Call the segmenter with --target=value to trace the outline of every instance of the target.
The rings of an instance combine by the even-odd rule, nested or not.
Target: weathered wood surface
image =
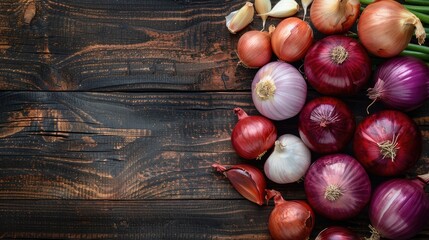
[[[230,133],[237,120],[231,109],[239,105],[251,114],[256,114],[249,91],[252,78],[256,71],[237,67],[236,43],[240,35],[231,35],[223,24],[225,15],[241,6],[245,1],[209,1],[65,0],[2,0],[0,4],[0,220],[0,238],[37,239],[270,239],[266,226],[268,216],[273,207],[272,203],[260,207],[243,199],[222,175],[210,169],[213,162],[229,165],[241,162],[230,146]],[[419,125],[424,137],[424,151],[418,163],[405,177],[412,177],[429,171],[429,103],[409,114]],[[323,228],[333,224],[348,226],[363,236],[369,236],[368,219],[365,212],[355,218],[344,222],[331,222],[318,216],[314,237]],[[305,199],[302,183],[280,185],[269,182],[269,187],[280,190],[286,199]],[[362,94],[345,100],[355,113],[357,121],[362,120],[369,100]],[[280,133],[297,133],[295,117],[289,120],[276,122]],[[428,225],[415,239],[429,239]],[[260,29],[261,21],[256,17],[248,29]],[[310,90],[309,99],[318,95]],[[279,19],[269,19],[270,23],[277,23]],[[375,184],[383,179],[373,178]]]

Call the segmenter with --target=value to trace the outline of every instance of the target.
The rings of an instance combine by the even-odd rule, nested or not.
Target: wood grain
[[[270,239],[269,233],[267,229],[267,220],[274,206],[271,204],[267,206],[259,206],[244,200],[221,200],[157,201],[83,201],[63,200],[37,201],[19,200],[13,201],[0,201],[0,222],[0,238],[37,239],[187,239]],[[332,222],[320,217],[316,218],[317,225],[312,234],[311,240],[324,228],[333,224],[347,227],[362,236],[369,237],[368,218],[364,215],[360,215],[350,220],[339,222]],[[412,239],[419,240],[427,239],[429,228],[428,227]]]

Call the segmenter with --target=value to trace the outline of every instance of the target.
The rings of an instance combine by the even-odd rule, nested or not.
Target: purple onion
[[[308,202],[315,211],[328,218],[334,220],[341,220],[348,219],[355,216],[360,213],[370,200],[371,190],[371,184],[367,173],[357,160],[350,156],[345,154],[330,154],[322,157],[315,161],[310,167],[305,177],[304,187]]]
[[[319,233],[315,239],[316,240],[360,240],[359,236],[355,233],[347,228],[339,226],[333,226],[326,228]]]
[[[373,228],[373,235],[370,239],[376,239],[380,237],[397,240],[408,239],[412,237],[422,230],[428,221],[429,211],[429,199],[424,190],[425,185],[429,183],[429,173],[422,175],[415,179],[394,179],[386,181],[377,187],[372,197],[369,209],[369,217]]]
[[[416,58],[408,56],[399,56],[388,60],[380,65],[374,76],[375,82],[374,88],[368,88],[368,95],[371,100],[375,101],[379,100],[388,107],[405,111],[409,111],[417,108],[422,105],[429,95],[429,68],[424,62]]]

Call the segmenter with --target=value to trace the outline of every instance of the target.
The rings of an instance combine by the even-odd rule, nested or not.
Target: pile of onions
[[[420,156],[422,148],[422,139],[420,131],[414,121],[405,114],[396,110],[384,110],[365,117],[357,126],[353,140],[353,148],[356,159],[363,165],[366,170],[375,175],[384,176],[392,176],[402,174],[407,170],[414,166]]]
[[[311,46],[313,42],[313,31],[307,22],[295,17],[290,17],[281,21],[276,27],[272,34],[271,43],[273,51],[277,57],[281,60],[288,62],[294,62],[303,58]]]
[[[279,61],[275,62],[271,62],[260,68],[253,79],[251,89],[253,102],[257,110],[264,116],[273,120],[284,120],[297,115],[302,108],[306,100],[307,92],[307,85],[301,73],[292,65],[288,63]]]
[[[272,55],[271,40],[270,33],[263,31],[252,30],[245,33],[241,36],[238,42],[237,47],[237,53],[240,60],[240,63],[249,68],[258,68],[263,66],[268,63],[271,59]]]
[[[300,138],[294,135],[290,134],[281,135],[275,143],[275,146],[273,151],[266,161],[264,165],[264,170],[266,177],[276,183],[283,184],[295,182],[302,178],[305,174],[311,162],[311,154],[309,149],[305,145]]]
[[[356,21],[359,15],[360,9],[360,0],[344,0],[340,1],[324,0],[314,0],[311,7],[310,12],[310,17],[311,21],[316,29],[321,32],[325,34],[330,34],[347,32],[353,25]]]
[[[228,178],[235,189],[244,197],[250,201],[255,203],[259,205],[262,205],[265,199],[265,194],[266,182],[265,178],[263,174],[259,169],[254,166],[247,164],[237,164],[229,168],[227,168],[219,164],[214,164],[211,166],[217,170],[217,171],[222,173]]]
[[[313,211],[307,203],[303,201],[285,201],[279,192],[274,190],[267,190],[267,199],[275,198],[274,199],[275,206],[269,217],[268,228],[271,235],[274,240],[308,240],[315,223],[315,216]]]
[[[346,96],[355,94],[361,90],[367,83],[371,74],[371,62],[366,51],[357,40],[350,37],[338,35],[331,35],[320,40],[311,47],[305,57],[304,62],[304,71],[310,85],[320,93],[327,95]]]
[[[428,221],[429,211],[429,198],[426,194],[424,188],[429,182],[429,173],[427,174],[418,176],[418,178],[412,180],[408,179],[392,179],[385,182],[377,187],[373,194],[369,208],[369,216],[373,229],[373,236],[369,239],[376,240],[380,237],[397,240],[408,239],[420,232]]]
[[[304,186],[305,192],[309,203],[315,211],[328,218],[334,220],[344,220],[355,216],[360,213],[369,201],[371,194],[371,185],[370,180],[364,168],[351,156],[344,154],[332,154],[317,159],[310,167],[305,177]]]
[[[404,111],[409,111],[417,108],[423,104],[428,97],[429,75],[429,67],[422,61],[416,58],[408,56],[399,56],[388,60],[379,66],[374,76],[375,82],[374,87],[368,89],[368,97],[374,101],[379,100],[385,104],[388,107]]]
[[[248,116],[244,110],[240,108],[235,108],[234,112],[238,117],[238,122],[234,127],[231,135],[231,139],[232,145],[237,154],[241,157],[247,159],[260,159],[274,144],[277,138],[277,131],[276,127],[272,121],[262,116]]]
[[[298,128],[300,137],[309,148],[315,152],[324,154],[337,152],[343,149],[349,142],[354,134],[355,124],[353,113],[347,105],[339,99],[331,97],[318,97],[305,104],[299,116]]]
[[[324,229],[316,236],[315,240],[360,240],[359,236],[355,233],[349,229],[344,227],[338,226],[333,226]]]
[[[373,54],[380,57],[392,57],[397,55],[405,49],[409,43],[412,37],[414,31],[419,44],[423,44],[426,36],[425,30],[419,18],[405,8],[402,4],[395,1],[377,1],[368,5],[361,14],[357,26],[359,39],[368,51]]]

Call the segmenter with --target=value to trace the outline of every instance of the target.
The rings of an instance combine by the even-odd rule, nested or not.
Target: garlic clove
[[[229,31],[234,34],[243,29],[247,26],[253,21],[254,13],[254,8],[252,3],[250,2],[246,2],[244,6],[239,9],[239,10],[231,12],[230,14],[225,17],[226,19],[226,25]]]
[[[303,15],[303,19],[304,21],[307,13],[308,6],[314,1],[312,0],[301,0],[302,7],[304,12]]]
[[[228,169],[220,164],[213,164],[212,166],[219,172],[223,173],[229,180],[235,189],[244,197],[250,201],[260,205],[264,204],[265,194],[266,182],[265,178],[263,174],[259,169],[254,166],[247,164],[238,164],[233,166]]]
[[[268,16],[272,17],[281,18],[289,17],[294,15],[298,12],[299,8],[299,7],[298,3],[294,0],[281,0],[272,8],[270,12],[262,14],[258,14],[258,16]]]
[[[269,0],[255,0],[255,8],[257,13],[259,14],[263,14],[267,13],[271,10],[272,6],[271,5],[271,1]],[[267,21],[268,15],[262,15],[261,18],[263,22],[263,26],[262,31],[265,29],[266,19]]]

